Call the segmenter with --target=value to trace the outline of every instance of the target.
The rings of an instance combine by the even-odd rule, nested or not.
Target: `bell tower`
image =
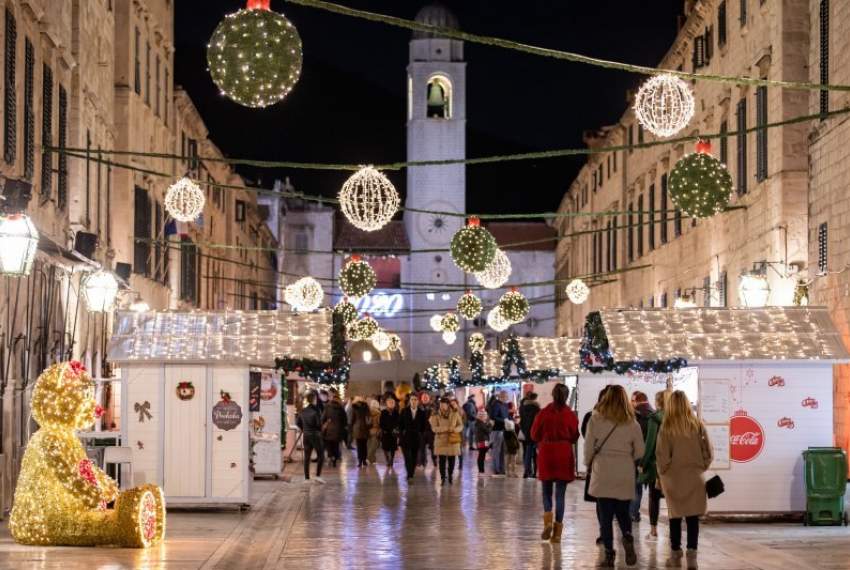
[[[465,139],[466,121],[465,80],[466,64],[463,59],[463,42],[416,30],[410,43],[408,73],[407,160],[414,161],[464,159],[466,150]],[[405,211],[404,220],[412,251],[407,279],[424,290],[444,289],[447,284],[465,283],[465,274],[453,264],[448,250],[451,239],[464,222],[464,217],[413,211]],[[466,213],[465,166],[461,164],[410,167],[407,171],[407,186],[406,207],[419,210]],[[465,353],[466,337],[462,329],[453,344],[445,344],[439,332],[410,334],[409,358],[438,361]],[[464,291],[456,291],[449,294],[414,293],[408,306],[416,310],[411,321],[411,331],[431,331],[429,320],[433,314],[454,310],[458,297]],[[415,21],[445,28],[456,29],[460,26],[455,15],[442,5],[434,4],[422,7]],[[422,250],[447,250],[439,252],[416,252]]]

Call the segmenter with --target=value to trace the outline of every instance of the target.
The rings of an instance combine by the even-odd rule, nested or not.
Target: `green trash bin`
[[[836,525],[847,524],[847,517],[845,513],[844,502],[847,480],[847,457],[842,449],[829,447],[811,447],[803,453],[805,468],[805,476],[807,503],[807,508],[804,521],[805,525]]]

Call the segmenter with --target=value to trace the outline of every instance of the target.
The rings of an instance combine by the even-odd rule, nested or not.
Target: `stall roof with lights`
[[[580,370],[579,361],[580,363],[579,353],[582,342],[580,338],[556,337],[551,338],[539,337],[531,337],[525,338],[519,337],[518,341],[520,350],[525,358],[526,366],[529,370],[541,370],[558,369],[564,373],[574,373]]]
[[[600,314],[613,358],[617,361],[662,360],[673,358],[685,358],[690,364],[702,361],[755,360],[799,360],[850,361],[850,354],[844,346],[840,335],[829,316],[827,307],[805,307],[721,308],[602,310]]]
[[[311,313],[297,313],[281,311],[162,312],[117,312],[114,330],[108,349],[108,359],[116,363],[144,361],[149,362],[191,362],[208,363],[218,361],[225,363],[273,364],[278,357],[307,358],[319,361],[331,361],[332,312],[325,310]]]

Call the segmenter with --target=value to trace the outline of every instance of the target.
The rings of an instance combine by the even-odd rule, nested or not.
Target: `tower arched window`
[[[452,92],[451,83],[447,77],[441,75],[437,75],[430,78],[427,85],[426,101],[427,103],[427,118],[450,119],[452,112]]]

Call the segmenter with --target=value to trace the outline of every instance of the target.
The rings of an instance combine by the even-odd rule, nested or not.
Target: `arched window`
[[[451,118],[452,111],[451,102],[452,96],[451,87],[451,83],[447,77],[440,75],[436,75],[429,79],[427,87],[427,114],[427,118],[436,118],[447,119]]]

